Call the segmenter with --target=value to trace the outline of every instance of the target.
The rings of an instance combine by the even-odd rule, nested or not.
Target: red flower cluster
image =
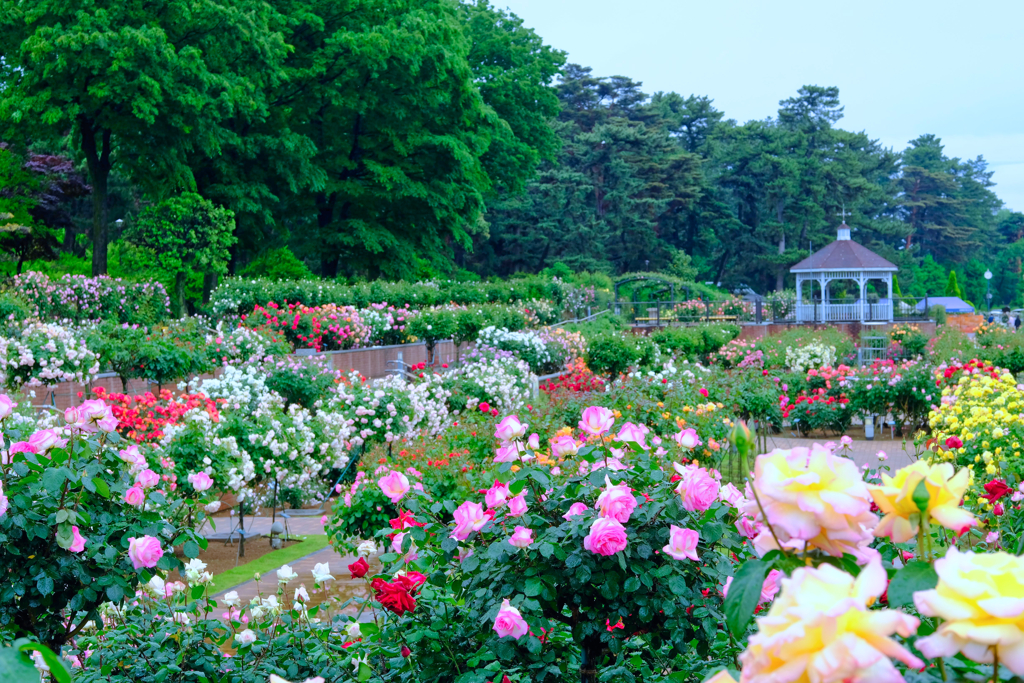
[[[192,394],[185,394],[175,397],[170,390],[161,390],[158,397],[151,392],[141,395],[131,396],[119,393],[107,393],[101,386],[93,389],[97,397],[105,401],[111,408],[112,413],[119,421],[118,430],[122,435],[138,443],[142,443],[159,440],[164,434],[163,427],[176,424],[182,415],[197,407],[204,408],[214,422],[219,421],[219,414],[215,401],[200,393]]]
[[[384,608],[400,616],[406,612],[414,611],[416,607],[415,596],[417,589],[427,580],[424,574],[417,572],[411,572],[394,577],[390,583],[380,578],[373,579],[371,586],[376,598]]]
[[[1013,489],[1006,484],[1004,480],[994,479],[985,484],[984,487],[986,494],[982,496],[987,499],[990,503],[994,503],[998,500],[1012,493]]]
[[[570,367],[570,371],[559,376],[557,382],[549,382],[539,387],[550,395],[602,391],[604,387],[604,382],[587,368],[582,359],[576,359],[575,363]]]
[[[961,365],[951,365],[945,369],[942,376],[945,381],[947,386],[953,386],[957,384],[959,380],[960,373],[974,374],[980,372],[988,375],[993,379],[999,379],[999,374],[994,366],[978,359],[974,359]],[[936,379],[936,387],[942,387],[942,380]]]
[[[825,393],[825,389],[820,389],[808,395],[806,394],[798,395],[794,403],[788,403],[787,398],[784,394],[782,398],[786,400],[780,400],[780,407],[784,418],[788,418],[791,412],[796,406],[805,405],[810,409],[829,409],[834,405],[842,406],[848,403],[849,399],[843,393],[838,397],[830,396]]]

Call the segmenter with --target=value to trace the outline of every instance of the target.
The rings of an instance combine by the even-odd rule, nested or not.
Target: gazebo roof
[[[836,271],[841,270],[898,271],[898,267],[882,257],[849,238],[849,228],[844,222],[838,229],[838,239],[790,268],[790,272]]]

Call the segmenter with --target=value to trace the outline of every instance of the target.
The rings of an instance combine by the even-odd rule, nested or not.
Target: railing
[[[751,322],[760,322],[767,313],[760,302],[728,303],[690,300],[691,301],[652,301],[648,302],[626,301],[611,302],[609,308],[613,314],[623,317],[632,325],[638,327],[651,327],[700,322],[724,322],[728,323]]]
[[[772,302],[772,321],[777,323],[888,322],[918,321],[928,319],[928,310],[927,299],[904,298],[869,300],[849,299],[833,299],[826,302],[814,301],[776,300]],[[925,305],[919,308],[918,304],[923,301]]]

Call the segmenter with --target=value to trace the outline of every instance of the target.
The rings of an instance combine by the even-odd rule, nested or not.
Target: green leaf
[[[7,683],[40,683],[40,675],[29,658],[17,649],[3,646],[0,650],[0,681]]]
[[[115,583],[107,587],[106,594],[109,600],[114,603],[118,603],[124,598],[124,590],[120,585]]]
[[[191,599],[196,600],[200,599],[205,593],[205,587],[202,585],[197,585],[192,587],[191,594]]]
[[[724,605],[727,625],[735,637],[740,638],[745,632],[760,598],[762,587],[770,565],[760,560],[748,560],[738,570],[731,584]]]
[[[509,490],[512,496],[516,496],[520,494],[524,489],[526,485],[526,480],[516,480],[509,485]]]
[[[191,540],[184,543],[183,547],[183,551],[185,556],[191,559],[198,557],[200,550],[198,543]]]
[[[544,583],[539,577],[529,577],[526,581],[525,595],[529,597],[535,597],[540,595],[544,587]]]
[[[554,546],[550,543],[544,542],[539,547],[539,551],[544,559],[550,558],[554,552]]]
[[[577,553],[573,553],[568,556],[565,561],[566,567],[570,568],[574,568],[580,565],[582,561],[582,557]]]
[[[725,528],[723,524],[719,522],[711,522],[701,527],[700,539],[707,544],[712,544],[721,539],[724,534]]]
[[[59,492],[66,478],[65,471],[63,468],[48,468],[43,471],[42,478],[43,485],[50,493],[55,494]]]
[[[110,498],[110,492],[109,487],[105,481],[99,477],[95,477],[91,480],[95,487],[96,492],[105,498]]]
[[[36,581],[36,586],[41,595],[47,595],[53,592],[54,588],[54,582],[52,578],[44,575]]]
[[[627,579],[624,584],[624,592],[634,592],[640,588],[641,583],[639,577],[634,576]]]
[[[55,520],[57,524],[63,523],[68,520],[69,516],[69,511],[66,509],[61,509],[57,511]]]
[[[889,583],[887,596],[890,607],[913,604],[913,596],[915,592],[933,589],[937,585],[938,577],[933,567],[929,563],[915,561],[908,563],[905,567],[898,571]]]

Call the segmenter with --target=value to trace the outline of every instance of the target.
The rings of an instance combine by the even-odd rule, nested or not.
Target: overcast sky
[[[995,191],[1011,210],[1024,211],[1024,0],[884,0],[832,3],[791,0],[705,0],[701,2],[674,0],[491,0],[517,14],[549,44],[567,52],[570,61],[592,67],[597,76],[624,75],[643,82],[645,92],[666,91],[710,96],[727,117],[741,122],[774,116],[780,100],[792,96],[803,84],[838,85],[846,113],[839,126],[863,132],[900,151],[919,134],[932,133],[942,138],[948,155],[969,159],[982,154],[994,172]]]

